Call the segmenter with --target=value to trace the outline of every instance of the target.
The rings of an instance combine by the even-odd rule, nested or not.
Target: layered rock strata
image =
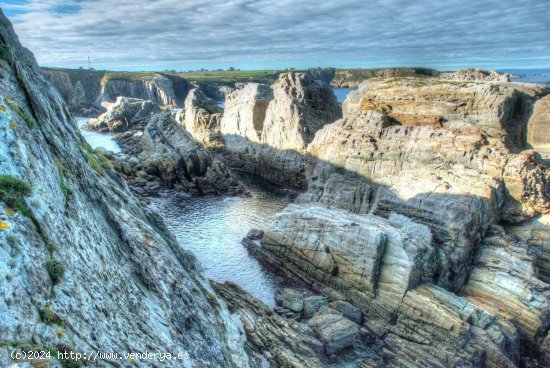
[[[194,88],[189,93],[185,100],[184,109],[179,110],[176,114],[175,119],[200,143],[208,147],[221,147],[224,143],[220,131],[220,121],[223,110],[211,99],[206,96],[200,88]]]
[[[189,354],[189,359],[154,362],[137,359],[134,363],[143,366],[217,366],[242,367],[248,365],[248,358],[239,339],[239,333],[224,304],[215,298],[213,290],[198,269],[194,256],[183,250],[164,226],[158,215],[142,207],[115,172],[99,163],[96,154],[83,150],[85,143],[58,92],[43,77],[31,52],[21,46],[8,20],[0,12],[0,80],[0,225],[0,366],[12,366],[9,352],[31,346],[33,350],[90,353],[94,351],[123,353],[153,351]],[[18,362],[24,366],[44,366],[44,361]],[[107,366],[118,366],[120,361],[108,360],[100,364]],[[64,361],[63,366],[79,366],[85,363]],[[53,352],[51,366],[60,366]]]
[[[254,173],[276,183],[300,188],[305,186],[304,156],[307,144],[311,142],[317,130],[340,116],[340,109],[335,97],[328,85],[314,80],[306,73],[284,73],[271,87],[259,84],[249,84],[227,96],[224,113],[221,123],[221,132],[226,143],[226,149],[233,154],[231,158],[247,171]]]
[[[333,299],[344,297],[363,312],[363,324],[384,342],[382,356],[387,366],[452,366],[458,364],[493,367],[510,367],[548,361],[549,299],[547,241],[542,225],[525,220],[550,212],[550,172],[538,152],[529,150],[525,139],[532,108],[547,91],[544,87],[490,81],[458,82],[437,79],[369,81],[345,100],[344,118],[321,128],[307,148],[306,169],[309,189],[298,198],[298,204],[287,207],[265,233],[260,245],[248,244],[255,253],[283,268]]]
[[[200,144],[179,124],[175,121],[170,112],[162,111],[155,102],[121,97],[113,104],[109,106],[108,111],[96,119],[91,120],[84,128],[92,130],[116,133],[116,138],[125,156],[113,161],[117,171],[122,172],[139,194],[156,194],[161,186],[172,188],[199,195],[218,194],[239,194],[245,192],[243,188],[220,160],[213,158],[205,148]]]

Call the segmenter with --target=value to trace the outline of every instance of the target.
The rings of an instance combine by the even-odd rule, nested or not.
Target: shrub
[[[39,315],[42,322],[48,324],[54,324],[60,326],[64,325],[62,321],[59,317],[48,304],[43,308],[39,309]]]
[[[63,264],[58,261],[54,260],[51,260],[47,262],[46,267],[49,275],[53,283],[56,284],[60,282],[63,277],[65,273],[65,268]]]
[[[92,153],[88,153],[87,156],[88,163],[90,164],[90,165],[96,172],[101,173],[103,172],[102,166],[96,156]]]
[[[16,211],[20,212],[27,217],[31,217],[31,214],[24,200],[25,197],[31,194],[32,190],[29,184],[15,177],[7,175],[0,175],[0,201],[4,202],[7,206]]]

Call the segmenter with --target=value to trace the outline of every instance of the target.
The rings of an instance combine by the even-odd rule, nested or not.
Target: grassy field
[[[240,71],[200,71],[177,73],[177,75],[192,81],[209,81],[230,83],[239,82],[255,82],[270,81],[276,79],[281,71],[275,70],[242,70]]]

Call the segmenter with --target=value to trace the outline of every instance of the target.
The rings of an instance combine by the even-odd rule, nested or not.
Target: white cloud
[[[236,66],[283,66],[297,64],[350,66],[397,65],[423,65],[441,67],[452,65],[523,66],[527,67],[542,66],[550,67],[550,3],[546,0],[485,0],[473,1],[451,0],[374,0],[309,1],[287,0],[272,1],[264,0],[121,0],[114,2],[110,0],[81,1],[75,0],[31,0],[24,3],[0,3],[1,7],[8,13],[23,44],[34,52],[42,65],[74,66],[84,65],[90,55],[96,67],[115,69],[182,69],[190,66],[232,64]]]

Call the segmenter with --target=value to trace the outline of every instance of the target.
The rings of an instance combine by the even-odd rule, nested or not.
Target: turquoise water
[[[518,77],[520,78],[512,78],[511,80],[514,82],[533,83],[538,84],[542,84],[550,87],[550,73],[532,73],[528,74],[523,74]]]
[[[336,97],[338,102],[341,103],[344,101],[348,94],[357,89],[349,88],[333,88],[333,91]]]
[[[170,192],[158,198],[151,198],[151,206],[161,214],[168,228],[176,237],[181,246],[193,252],[203,267],[207,277],[220,282],[228,280],[236,283],[269,306],[274,306],[274,294],[285,282],[261,265],[255,258],[251,256],[241,242],[251,228],[267,229],[275,214],[283,210],[293,197],[291,192],[271,185],[259,179],[241,175],[239,179],[246,184],[252,195],[251,197],[186,197],[180,193]]]
[[[87,131],[81,129],[80,131],[82,135],[90,145],[93,149],[99,148],[103,148],[107,150],[118,154],[121,150],[116,142],[113,137],[107,134]],[[75,117],[78,127],[80,128],[91,119],[84,117]]]

